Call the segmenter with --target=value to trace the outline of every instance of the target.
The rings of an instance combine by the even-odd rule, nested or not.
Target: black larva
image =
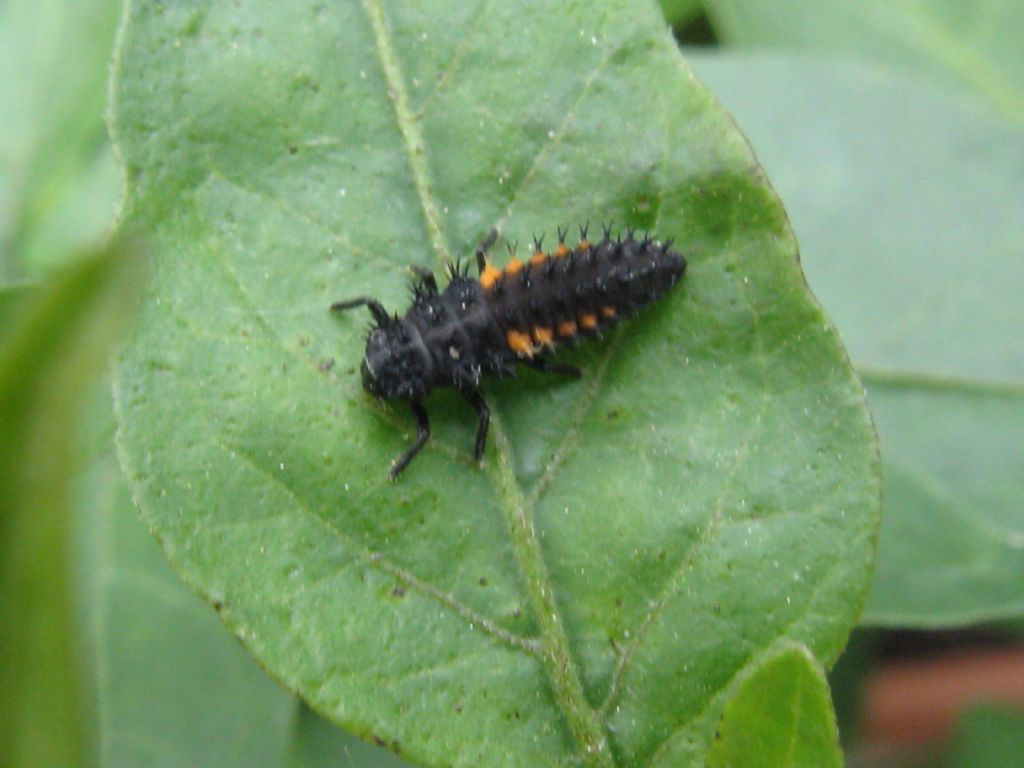
[[[474,456],[479,460],[484,452],[490,413],[480,387],[484,374],[511,375],[519,362],[539,370],[577,376],[581,373],[577,367],[548,361],[546,353],[557,346],[595,333],[633,314],[668,291],[685,274],[686,260],[666,243],[634,238],[632,230],[623,238],[612,238],[607,227],[600,243],[589,243],[585,226],[574,249],[565,245],[565,232],[559,231],[558,247],[546,254],[537,240],[532,257],[524,262],[512,257],[501,271],[487,263],[485,255],[497,236],[494,230],[476,251],[478,279],[469,278],[466,270],[449,264],[449,283],[441,293],[431,271],[415,268],[414,301],[403,317],[391,316],[376,299],[365,296],[332,304],[332,311],[367,306],[374,318],[361,368],[364,388],[376,397],[408,400],[419,427],[417,439],[393,464],[389,475],[395,479],[408,465],[429,438],[429,419],[421,400],[435,387],[455,387],[479,414]]]

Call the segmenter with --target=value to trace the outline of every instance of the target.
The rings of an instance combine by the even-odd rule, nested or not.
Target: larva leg
[[[342,311],[363,306],[367,306],[379,326],[386,325],[392,320],[384,308],[377,300],[367,296],[363,296],[348,300],[333,303],[330,308],[333,311]]]
[[[478,268],[478,273],[482,275],[486,267],[486,253],[495,242],[498,234],[497,229],[492,228],[487,236],[478,246],[476,250],[476,260]]]
[[[389,474],[390,478],[394,480],[405,469],[426,443],[429,438],[430,430],[428,414],[420,402],[414,400],[409,403],[418,425],[418,434],[416,439],[404,453],[394,462]]]
[[[488,407],[480,390],[474,389],[465,389],[461,391],[463,395],[475,410],[478,416],[478,424],[474,452],[475,459],[479,461],[483,457],[489,425],[490,412]]]

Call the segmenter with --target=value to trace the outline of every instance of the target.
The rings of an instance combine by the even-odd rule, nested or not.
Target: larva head
[[[414,329],[410,328],[405,321],[395,319],[373,328],[368,335],[365,356],[361,366],[362,382],[367,392],[379,398],[394,398],[413,399],[425,395],[430,388],[431,363]]]

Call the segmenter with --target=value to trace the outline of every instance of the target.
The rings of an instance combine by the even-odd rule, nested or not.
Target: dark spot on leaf
[[[305,89],[314,93],[318,92],[320,89],[320,85],[307,73],[301,73],[293,79],[293,83],[296,89]]]
[[[479,585],[483,587],[483,586],[487,586],[488,582],[486,578],[487,577],[480,577],[479,581]]]
[[[622,607],[623,603],[623,599],[621,597],[617,597],[615,600],[615,606],[618,607]]]
[[[320,362],[318,367],[321,372],[327,372],[333,369],[335,362],[334,358],[326,358]]]
[[[295,145],[289,145],[288,148],[288,153],[291,155],[295,155],[298,151],[298,147]]]
[[[387,741],[383,738],[376,734],[373,734],[371,738],[376,745],[380,747],[387,747]]]
[[[610,419],[614,419],[618,417],[619,415],[619,411],[614,409],[610,410],[607,414],[607,418]]]
[[[401,598],[405,596],[406,592],[403,586],[397,586],[392,590],[392,595],[397,598]]]
[[[633,213],[640,214],[645,214],[650,212],[652,207],[652,202],[650,197],[646,196],[642,196],[637,199],[633,206]],[[646,217],[644,217],[643,226],[648,226],[647,224]]]
[[[308,347],[310,343],[310,340],[308,336],[299,336],[298,342],[301,347]]]

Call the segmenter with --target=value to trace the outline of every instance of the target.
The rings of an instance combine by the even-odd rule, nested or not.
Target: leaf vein
[[[406,151],[416,191],[421,204],[430,241],[437,257],[443,262],[453,260],[441,226],[441,216],[434,197],[427,161],[427,153],[417,117],[412,110],[396,52],[392,44],[391,36],[380,0],[362,0],[362,6],[371,24],[378,56],[388,87],[398,126]]]
[[[619,326],[613,333],[596,366],[588,378],[583,392],[576,402],[570,426],[546,467],[545,471],[536,483],[525,503],[533,509],[545,491],[554,480],[566,460],[578,442],[578,437],[583,422],[593,406],[610,363],[619,346],[624,330],[624,326]]]
[[[420,119],[425,117],[433,100],[440,94],[459,70],[463,60],[478,37],[478,33],[488,16],[492,4],[491,0],[484,0],[478,7],[477,13],[469,26],[465,30],[462,41],[450,59],[440,70],[440,74],[429,94],[425,97],[418,109],[417,114]]]
[[[767,408],[768,398],[764,397],[759,411],[753,422],[730,470],[723,482],[723,489],[718,497],[715,508],[703,532],[686,551],[677,567],[667,579],[663,588],[639,623],[637,629],[631,633],[632,640],[624,649],[614,673],[609,692],[600,708],[602,716],[606,716],[620,694],[622,682],[633,655],[642,643],[649,629],[673,599],[682,591],[686,577],[691,570],[698,553],[713,544],[722,530],[724,502],[728,494],[728,485],[748,459],[754,436]]]
[[[515,476],[511,446],[498,413],[492,413],[491,428],[499,459],[491,474],[502,501],[513,546],[531,604],[540,629],[543,643],[543,659],[555,699],[577,744],[583,749],[583,760],[596,768],[609,767],[615,764],[597,713],[587,700],[569,643],[534,526],[533,515],[534,508],[527,504]]]
[[[1024,399],[1024,382],[1019,381],[976,378],[888,369],[861,365],[856,367],[862,380],[871,386],[905,390],[917,389],[933,393],[1014,399]]]
[[[292,499],[296,509],[317,522],[344,544],[367,566],[391,575],[407,587],[442,605],[463,619],[472,627],[479,627],[488,635],[511,647],[536,655],[538,651],[536,641],[507,631],[459,600],[453,595],[417,577],[410,571],[386,559],[383,554],[370,548],[317,513],[282,479],[269,472],[253,457],[240,448],[234,448],[215,440],[211,443],[228,456],[244,463]]]
[[[266,202],[287,216],[293,218],[326,235],[328,238],[361,262],[371,263],[391,271],[407,276],[409,271],[404,266],[390,261],[357,246],[327,225],[309,214],[297,210],[288,204],[284,198],[255,188],[231,177],[219,168],[219,167],[208,153],[207,162],[211,179],[220,181],[246,195]]]
[[[320,362],[299,351],[285,341],[283,337],[260,309],[258,303],[251,295],[244,285],[230,256],[219,249],[215,249],[227,277],[248,310],[246,314],[254,319],[265,332],[265,336],[271,343],[320,377]],[[359,397],[357,401],[362,408],[376,415],[408,437],[408,427],[391,409],[374,399]],[[469,463],[464,454],[441,440],[431,439],[424,448],[461,463]],[[332,375],[330,378],[341,385],[341,389],[351,396],[362,394],[347,384],[342,384],[340,379]],[[244,191],[249,191],[224,176],[224,181]],[[195,329],[196,325],[186,318],[189,328]],[[211,173],[218,172],[211,164]],[[203,332],[202,336],[213,338],[208,334]],[[177,310],[178,314],[184,317],[183,313]],[[198,331],[192,330],[196,335],[200,335]],[[257,196],[261,193],[251,192]]]
[[[631,635],[632,639],[621,655],[613,675],[607,696],[600,708],[602,717],[606,717],[611,707],[620,695],[622,683],[630,661],[656,619],[666,608],[671,600],[682,590],[684,581],[692,567],[696,554],[712,543],[720,533],[725,499],[731,489],[731,483],[749,458],[752,444],[772,398],[765,383],[768,364],[758,310],[751,300],[745,283],[741,283],[743,296],[755,319],[752,325],[752,331],[755,335],[755,345],[762,382],[760,403],[756,414],[746,432],[744,440],[728,473],[724,479],[714,510],[702,535],[690,546],[677,567],[666,581],[658,596]]]
[[[1002,524],[988,516],[969,500],[959,496],[935,473],[906,457],[897,449],[887,446],[885,453],[886,463],[894,466],[919,485],[919,490],[930,497],[936,504],[941,506],[951,515],[964,521],[996,541],[1012,549],[1019,550],[1024,549],[1024,529],[1019,530],[1012,528],[1007,524]]]
[[[511,194],[505,213],[493,226],[500,231],[505,223],[510,219],[514,208],[524,190],[528,188],[533,179],[543,166],[543,162],[554,149],[560,145],[570,124],[574,119],[580,107],[589,95],[597,79],[604,71],[610,62],[612,51],[606,50],[598,64],[588,75],[573,102],[563,113],[563,119],[557,128],[550,132],[534,157],[532,164]]]
[[[786,638],[793,627],[814,614],[810,609],[793,617],[790,621],[783,625],[771,640],[751,652],[743,663],[739,664],[733,674],[707,702],[703,708],[692,716],[685,719],[676,725],[653,752],[647,765],[656,766],[661,757],[671,746],[677,734],[690,726],[704,716],[724,698],[731,693],[731,685],[755,660],[758,656],[765,653],[782,638]],[[813,587],[807,601],[807,605],[811,606],[821,591],[840,568],[842,564],[841,558],[833,558],[826,573]]]

